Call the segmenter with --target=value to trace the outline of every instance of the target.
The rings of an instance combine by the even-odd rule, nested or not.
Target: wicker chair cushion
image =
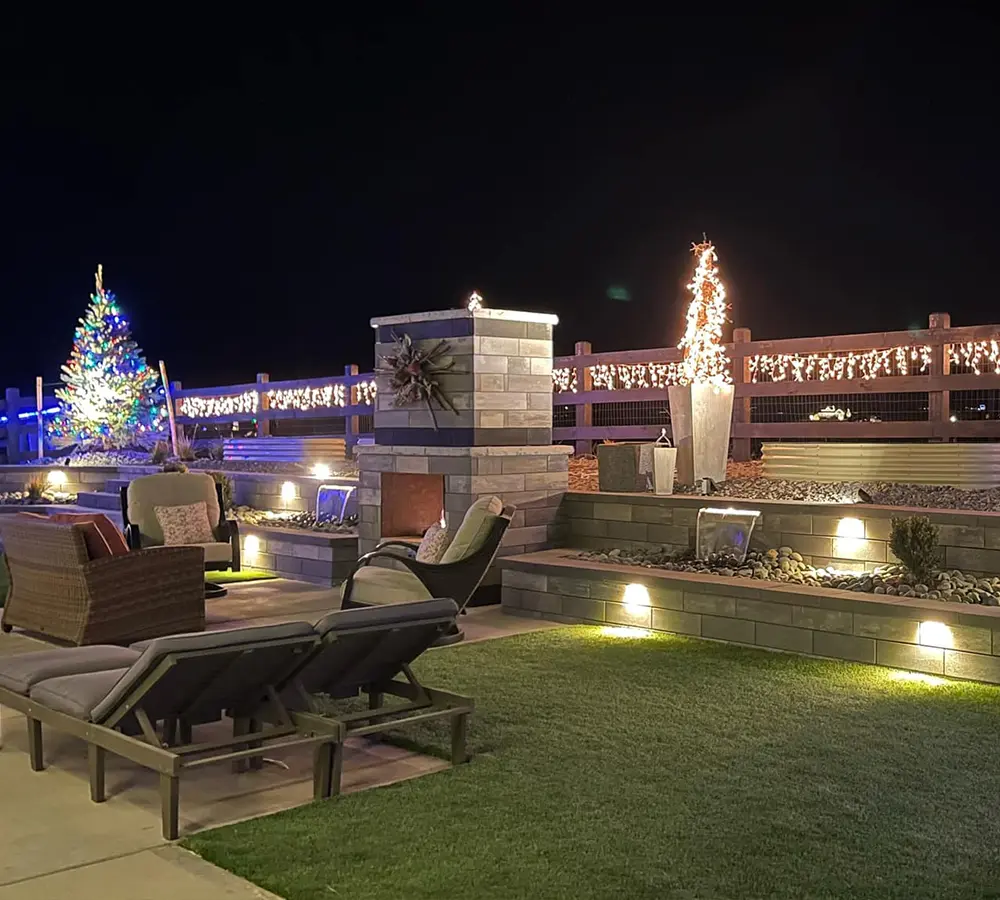
[[[58,514],[54,516],[31,512],[19,512],[17,517],[27,519],[38,520],[55,525],[70,525],[81,535],[86,551],[88,560],[93,560],[107,558],[113,555],[111,548],[95,521],[95,517],[87,514]]]
[[[75,524],[90,521],[94,523],[107,545],[111,556],[125,555],[129,552],[128,547],[121,532],[105,514],[84,514],[54,513],[47,517],[50,521],[60,524]]]
[[[489,537],[494,521],[503,512],[503,504],[499,497],[493,496],[475,501],[468,510],[451,543],[439,562],[443,564],[457,562],[468,557],[483,547]]]
[[[204,473],[160,473],[132,480],[128,486],[127,501],[128,521],[136,525],[140,533],[143,547],[161,545],[165,543],[163,531],[153,509],[157,506],[174,506],[205,502],[209,521],[213,530],[213,538],[217,537],[214,532],[220,520],[220,514],[214,478]]]
[[[30,698],[45,707],[81,719],[89,721],[93,720],[93,711],[109,694],[128,672],[128,667],[54,678],[38,683],[30,689]]]
[[[407,603],[415,601],[431,599],[431,594],[416,575],[411,572],[369,565],[355,572],[350,600],[365,606],[378,606]],[[341,588],[342,599],[347,582]]]
[[[446,529],[437,523],[433,523],[424,534],[416,554],[416,559],[421,562],[434,563],[439,563],[450,543],[450,537]]]
[[[94,645],[35,652],[0,659],[0,686],[26,696],[34,685],[50,679],[120,668],[129,666],[141,656],[137,650],[110,645]]]

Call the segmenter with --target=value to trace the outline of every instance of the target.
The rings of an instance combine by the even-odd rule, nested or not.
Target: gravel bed
[[[714,555],[706,560],[695,559],[692,552],[671,553],[663,549],[590,551],[578,553],[575,557],[586,560],[684,572],[715,574],[721,576],[827,587],[870,594],[933,599],[945,601],[1000,606],[1000,578],[968,575],[956,569],[940,571],[926,583],[920,583],[901,565],[880,566],[872,572],[849,573],[813,566],[803,560],[801,554],[786,546],[765,551],[751,550],[742,564],[737,558],[722,554]]]
[[[717,487],[714,497],[751,500],[795,500],[825,503],[843,503],[868,502],[878,505],[978,511],[1000,511],[1000,488],[977,490],[962,490],[947,486],[903,484],[888,482],[853,482],[827,483],[808,481],[790,481],[760,477],[730,479]],[[677,486],[676,493],[695,493],[694,488]]]
[[[149,453],[129,450],[113,450],[109,451],[87,451],[60,458],[48,457],[23,463],[33,465],[54,465],[115,467],[121,466],[154,465]],[[248,461],[222,460],[205,457],[183,462],[189,469],[289,475],[311,475],[311,466],[293,462],[271,461]],[[355,461],[344,461],[334,466],[331,477],[357,477],[358,471]]]
[[[72,494],[45,492],[39,497],[31,498],[27,492],[19,491],[12,492],[0,492],[0,505],[68,505],[77,503],[77,495]]]
[[[342,524],[329,521],[317,523],[315,514],[311,512],[283,512],[277,513],[244,506],[233,507],[231,512],[240,523],[264,527],[272,527],[291,528],[316,532],[356,535],[357,516],[347,517]]]

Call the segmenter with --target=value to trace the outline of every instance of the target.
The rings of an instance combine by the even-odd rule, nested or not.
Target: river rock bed
[[[805,561],[801,554],[786,546],[765,551],[750,550],[742,564],[736,557],[718,553],[705,560],[695,559],[691,550],[678,554],[659,549],[613,549],[605,551],[588,551],[575,554],[578,559],[659,569],[816,586],[880,595],[911,597],[994,606],[1000,606],[1000,577],[979,577],[966,574],[957,569],[943,570],[922,584],[901,565],[883,565],[871,572],[850,573],[813,566]]]
[[[0,492],[0,505],[19,505],[30,506],[75,504],[77,500],[77,495],[73,494],[45,492],[39,497],[32,497],[25,491],[14,491],[12,492]]]
[[[231,510],[238,522],[261,527],[270,527],[291,528],[325,533],[348,534],[356,534],[357,516],[347,516],[342,524],[329,520],[318,523],[313,512],[272,512],[245,506],[237,506]]]

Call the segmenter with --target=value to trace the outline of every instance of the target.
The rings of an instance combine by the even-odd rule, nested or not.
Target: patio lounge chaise
[[[23,655],[0,660],[0,704],[24,713],[27,723],[31,768],[43,769],[42,725],[87,741],[91,797],[96,803],[105,800],[105,753],[112,752],[159,774],[163,833],[169,841],[178,835],[179,776],[183,770],[208,764],[259,756],[261,742],[272,741],[271,748],[310,744],[326,748],[316,755],[332,754],[331,746],[342,738],[334,721],[320,735],[303,733],[295,727],[277,694],[277,686],[299,668],[318,644],[319,637],[308,623],[290,623],[155,639],[142,650],[117,650],[135,656],[132,665],[73,674],[51,675],[61,667],[72,671],[76,648]],[[217,720],[220,710],[230,710],[236,723],[254,715],[273,723],[253,734],[234,733],[231,740],[170,746],[156,732],[155,722],[173,723],[182,718],[197,721]],[[330,769],[328,761],[315,769],[322,774]],[[60,664],[54,654],[64,654],[66,662]],[[317,795],[324,795],[317,780]]]
[[[55,522],[40,516],[9,515],[0,517],[0,528],[12,582],[2,615],[2,628],[6,633],[15,627],[56,640],[74,644],[126,644],[143,639],[204,629],[205,618],[202,553],[198,548],[176,547],[156,551],[142,550],[92,559],[84,536],[87,525]]]
[[[467,761],[466,738],[468,722],[474,708],[471,698],[422,685],[409,665],[454,627],[458,609],[451,599],[433,599],[424,601],[333,612],[314,625],[322,642],[282,695],[297,722],[304,730],[321,730],[331,717],[343,726],[345,737],[378,734],[418,722],[448,719],[451,724],[451,762],[456,765]],[[360,695],[367,695],[368,710],[349,713],[337,712],[335,701]],[[324,782],[329,784],[333,793],[339,792],[341,755],[326,757],[334,768]],[[386,705],[386,695],[406,702]]]
[[[68,648],[0,659],[0,704],[22,712],[27,720],[30,762],[33,770],[43,769],[42,724],[83,739],[88,743],[91,796],[97,803],[103,801],[105,753],[109,751],[159,773],[164,838],[178,837],[178,776],[187,768],[225,761],[260,769],[264,743],[271,749],[302,745],[315,745],[314,797],[321,798],[340,792],[343,742],[350,735],[367,735],[393,730],[410,723],[449,718],[452,724],[452,762],[464,762],[467,721],[473,710],[471,699],[422,686],[408,665],[454,623],[458,610],[451,599],[331,613],[316,625],[293,623],[172,637],[121,647]],[[226,711],[233,719],[232,740],[193,743],[192,726],[219,720]],[[334,699],[355,696],[361,691],[368,695],[368,710],[339,716],[333,708]],[[385,694],[404,699],[404,704],[383,705]]]
[[[235,572],[241,569],[240,546],[237,521],[226,517],[221,486],[207,473],[190,473],[171,472],[155,474],[134,479],[121,488],[121,505],[126,541],[131,549],[164,547],[165,543],[164,531],[156,512],[156,507],[180,507],[205,502],[213,540],[188,545],[200,547],[204,552],[204,569],[212,571],[229,569]],[[223,587],[206,583],[204,588],[205,597],[225,596],[226,591]]]
[[[360,558],[344,583],[341,596],[343,609],[406,602],[434,597],[451,597],[463,612],[492,564],[514,513],[514,506],[503,507],[498,497],[479,499],[470,507],[439,563],[422,562],[416,559],[417,545],[411,542],[390,539],[382,542],[375,549]],[[463,634],[457,625],[439,640],[439,645],[462,640]]]

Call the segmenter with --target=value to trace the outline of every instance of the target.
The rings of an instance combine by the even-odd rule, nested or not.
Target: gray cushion
[[[341,610],[330,613],[317,622],[314,627],[316,632],[322,636],[332,632],[362,628],[382,626],[390,627],[398,624],[428,619],[445,618],[455,618],[458,613],[457,603],[450,599],[430,599],[396,604]]]
[[[0,659],[0,686],[26,697],[33,685],[49,679],[129,667],[141,656],[137,650],[110,645],[92,645],[80,647],[41,651]]]
[[[114,688],[92,711],[92,721],[101,722],[115,711],[124,698],[169,654],[195,651],[228,650],[251,644],[300,637],[306,638],[315,637],[315,632],[308,622],[291,622],[271,625],[169,636],[133,644],[131,649],[141,651],[141,655],[130,668],[127,674]]]
[[[30,694],[31,700],[53,710],[87,721],[92,721],[94,709],[128,673],[129,669],[122,668],[99,672],[95,672],[52,678],[41,682],[32,687]]]

